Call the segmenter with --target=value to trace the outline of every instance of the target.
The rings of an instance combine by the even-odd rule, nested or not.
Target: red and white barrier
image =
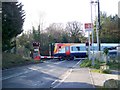
[[[41,59],[58,59],[62,57],[58,57],[50,56],[41,56]]]

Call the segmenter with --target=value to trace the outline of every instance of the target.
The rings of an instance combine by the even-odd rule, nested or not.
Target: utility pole
[[[98,24],[97,17],[96,18],[96,31],[97,43],[97,51],[99,51],[99,39],[98,28]],[[95,16],[97,16],[96,14],[96,4],[95,7]]]
[[[101,28],[100,19],[100,5],[99,0],[97,1],[98,3],[98,36],[100,36],[100,32],[99,32]],[[101,48],[100,47],[100,38],[98,38],[99,40],[98,44],[99,42],[99,52]]]
[[[93,53],[92,56],[92,66],[94,66],[94,30],[92,26],[92,46],[91,44]],[[91,8],[91,22],[93,25],[93,21],[92,12],[92,4],[95,2],[91,0],[91,4],[90,2]]]

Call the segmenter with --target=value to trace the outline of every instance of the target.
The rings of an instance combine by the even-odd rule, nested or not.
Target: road
[[[79,65],[81,62],[81,60],[72,61],[63,60],[65,61],[52,60],[48,60],[43,63],[35,64],[24,66],[19,67],[6,70],[2,71],[2,87],[5,88],[94,88],[94,85],[92,83],[91,74],[90,76],[89,69],[85,68],[80,68]]]

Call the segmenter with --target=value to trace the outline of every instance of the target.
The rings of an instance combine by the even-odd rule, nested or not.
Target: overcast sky
[[[38,21],[43,22],[43,26],[46,27],[50,25],[48,24],[55,23],[65,23],[71,21],[77,21],[82,23],[91,22],[91,13],[90,2],[91,0],[18,0],[24,5],[23,9],[24,9],[26,13],[26,17],[23,29],[26,31],[30,29],[31,29],[32,25],[36,27],[39,23],[40,22]],[[107,13],[107,15],[113,15],[118,14],[118,1],[120,1],[120,0],[99,0],[100,2],[100,10]],[[95,15],[94,13],[95,9],[93,5],[93,7],[93,18]],[[94,1],[96,0],[93,0]]]

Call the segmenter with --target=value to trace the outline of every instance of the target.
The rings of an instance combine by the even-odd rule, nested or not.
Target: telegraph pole
[[[96,31],[97,43],[97,51],[99,51],[99,41],[98,28],[98,23],[97,19],[96,15],[97,17],[96,12],[96,5],[98,4],[95,4],[95,11],[96,23]],[[96,3],[97,3],[97,2],[96,1]]]
[[[93,53],[92,56],[92,66],[94,66],[94,30],[92,26],[92,46],[91,44]],[[93,25],[93,21],[92,12],[92,4],[95,2],[91,0],[91,4],[90,2],[91,6],[91,22]]]
[[[100,5],[99,0],[97,1],[98,3],[98,36],[100,36],[100,31],[101,27],[100,22]],[[101,48],[100,47],[100,38],[98,38],[99,40],[98,44],[99,42],[99,52]]]

